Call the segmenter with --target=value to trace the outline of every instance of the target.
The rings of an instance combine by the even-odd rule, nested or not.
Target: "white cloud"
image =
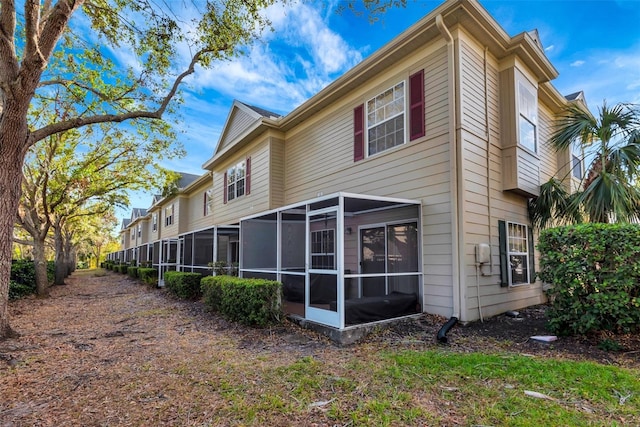
[[[555,45],[551,45],[549,46],[544,49],[546,53],[547,52],[550,52],[554,50],[555,49]]]
[[[580,67],[585,64],[585,61],[583,60],[576,60],[569,65],[572,67]]]

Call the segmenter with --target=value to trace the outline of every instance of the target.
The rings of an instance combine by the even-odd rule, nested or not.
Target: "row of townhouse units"
[[[510,37],[476,0],[455,0],[446,2],[286,116],[280,116],[235,100],[212,157],[203,164],[203,176],[186,176],[176,195],[156,199],[149,210],[136,209],[123,225],[122,251],[114,255],[123,260],[149,260],[162,271],[170,269],[208,273],[207,263],[219,260],[239,263],[240,276],[275,279],[283,282],[285,311],[307,321],[343,331],[355,325],[427,312],[467,322],[546,301],[541,283],[535,279],[536,239],[527,214],[527,200],[538,195],[540,184],[555,175],[570,188],[577,186],[582,173],[581,154],[555,151],[549,143],[554,121],[569,102],[585,103],[581,93],[564,98],[550,83],[558,74],[546,56],[535,30]]]

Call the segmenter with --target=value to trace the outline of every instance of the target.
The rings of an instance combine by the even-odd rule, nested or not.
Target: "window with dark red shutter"
[[[425,116],[424,93],[424,70],[421,70],[410,76],[409,82],[410,102],[409,113],[410,141],[421,137],[425,135]]]
[[[354,109],[354,162],[364,159],[364,105],[362,104]]]
[[[227,191],[228,185],[227,172],[225,172],[224,175],[223,195],[223,203],[226,204],[227,202]]]

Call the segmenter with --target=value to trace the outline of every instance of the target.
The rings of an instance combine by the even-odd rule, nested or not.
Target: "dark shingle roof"
[[[242,102],[242,104],[246,106],[261,115],[268,118],[276,118],[281,117],[281,115],[259,107],[255,106]]]

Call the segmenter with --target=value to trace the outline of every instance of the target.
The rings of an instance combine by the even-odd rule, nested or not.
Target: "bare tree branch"
[[[89,125],[110,122],[121,122],[134,119],[142,118],[161,119],[169,104],[176,94],[181,83],[188,76],[194,73],[196,65],[204,54],[213,52],[210,50],[201,50],[194,55],[187,69],[177,76],[169,92],[163,99],[157,110],[146,110],[134,111],[118,114],[107,114],[76,118],[62,121],[45,126],[31,133],[29,137],[29,146],[43,139],[54,134]],[[218,51],[223,51],[226,49],[221,49]]]

